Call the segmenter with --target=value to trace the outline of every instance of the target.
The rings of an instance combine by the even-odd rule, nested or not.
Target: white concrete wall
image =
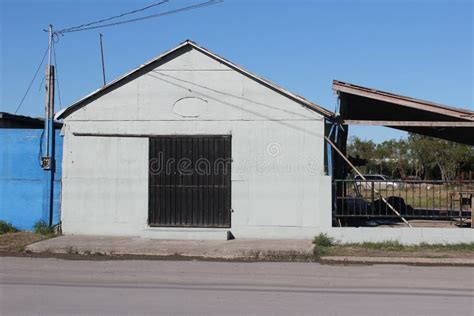
[[[94,101],[66,118],[63,164],[62,225],[64,234],[121,235],[134,235],[151,237],[216,238],[210,230],[151,228],[147,226],[148,206],[148,138],[135,137],[77,136],[73,133],[136,135],[165,135],[232,134],[232,226],[230,230],[237,238],[255,237],[276,238],[300,238],[322,227],[331,227],[331,179],[323,173],[324,135],[324,122],[322,116],[206,56],[199,52],[191,50]]]
[[[330,236],[341,242],[346,243],[374,242],[395,241],[408,245],[424,243],[433,244],[445,244],[468,243],[474,242],[474,230],[469,228],[439,228],[417,227],[413,228],[405,227],[401,228],[363,227],[343,227],[341,228],[335,227],[328,229],[321,230]]]

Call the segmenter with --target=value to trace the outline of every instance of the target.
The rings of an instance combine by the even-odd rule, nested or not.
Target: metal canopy
[[[0,112],[0,128],[17,128],[36,129],[40,129],[44,128],[44,118],[35,118],[27,116],[4,112]],[[62,123],[55,120],[55,128],[62,128]]]
[[[438,138],[474,146],[474,112],[466,109],[455,108],[430,102],[372,89],[334,80],[332,89],[339,95],[340,103],[340,113],[338,117],[342,124],[353,125],[378,125]]]

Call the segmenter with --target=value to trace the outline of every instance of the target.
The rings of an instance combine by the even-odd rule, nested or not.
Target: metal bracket
[[[43,156],[45,157],[41,157],[41,167],[45,170],[51,170],[52,166],[52,162],[51,157],[47,156]]]

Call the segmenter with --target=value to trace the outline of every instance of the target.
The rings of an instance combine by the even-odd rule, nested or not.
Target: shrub
[[[329,252],[330,247],[335,245],[335,241],[333,237],[328,237],[326,233],[321,233],[313,239],[313,255],[317,258],[319,258],[325,255]]]
[[[53,226],[49,226],[44,220],[40,220],[34,224],[33,229],[34,233],[46,236],[54,236],[55,234],[54,228]]]
[[[315,246],[326,247],[330,247],[334,245],[335,243],[335,242],[334,238],[326,236],[328,235],[324,233],[320,233],[319,235],[314,238],[313,243]]]
[[[18,232],[18,229],[11,224],[2,220],[0,220],[0,234],[10,233],[17,232]]]

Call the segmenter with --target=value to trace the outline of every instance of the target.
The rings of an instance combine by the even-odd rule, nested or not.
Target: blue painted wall
[[[40,163],[43,134],[43,129],[0,128],[0,219],[8,222],[22,230],[30,230],[34,224],[41,219],[48,223],[49,219],[49,213],[47,201],[48,195],[48,173],[41,168]],[[60,190],[61,178],[62,144],[63,139],[60,135],[60,131],[56,129],[56,168],[54,190],[54,201],[53,224],[58,224],[60,220]]]

